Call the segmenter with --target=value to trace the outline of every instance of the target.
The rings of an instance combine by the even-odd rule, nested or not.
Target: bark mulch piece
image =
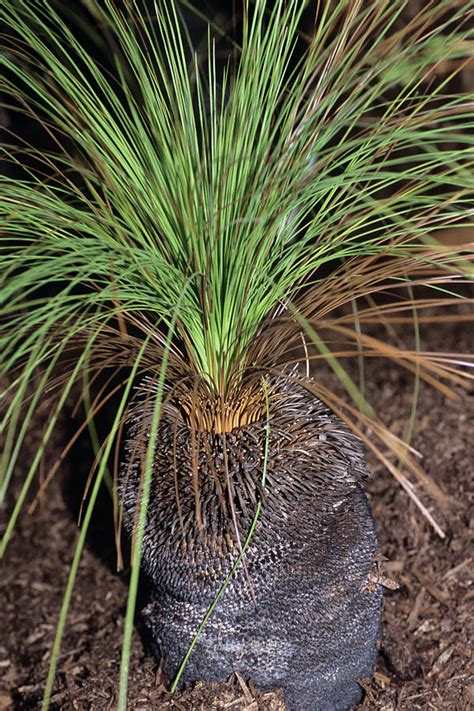
[[[443,541],[430,527],[398,484],[375,460],[368,458],[373,476],[368,489],[379,532],[384,575],[399,584],[399,589],[386,589],[382,647],[373,681],[361,682],[367,692],[359,711],[428,711],[466,711],[474,706],[474,677],[470,668],[474,589],[471,585],[474,527],[472,517],[472,468],[474,448],[474,393],[461,392],[458,400],[450,401],[431,388],[422,386],[413,445],[419,450],[425,470],[445,490],[450,505],[444,511],[421,497],[447,534]],[[39,709],[57,620],[77,535],[76,517],[64,482],[74,482],[76,462],[69,459],[32,514],[21,516],[3,564],[0,580],[0,710]],[[109,509],[99,507],[91,541],[84,553],[71,605],[51,709],[116,709],[122,635],[127,593],[127,574],[116,572]],[[279,694],[260,694],[248,681],[235,676],[224,685],[199,684],[172,697],[167,692],[157,664],[146,653],[139,633],[133,638],[129,684],[129,708],[138,711],[159,709],[190,710],[230,709],[237,711],[278,711],[284,708]],[[385,413],[385,418],[397,434],[403,433],[409,414],[412,379],[398,369],[375,360],[367,364],[366,380]],[[424,335],[423,348],[460,351],[472,350],[466,327],[442,325]],[[26,464],[39,440],[47,412],[23,447],[22,460]],[[64,444],[59,431],[47,457],[52,461]],[[44,460],[43,477],[48,472],[48,460]]]

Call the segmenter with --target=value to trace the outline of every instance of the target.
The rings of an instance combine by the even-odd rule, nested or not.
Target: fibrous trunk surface
[[[376,656],[380,627],[381,587],[369,581],[377,551],[376,535],[369,507],[360,484],[367,478],[361,444],[349,429],[293,376],[269,383],[268,418],[225,433],[195,432],[171,401],[165,406],[160,424],[144,538],[143,563],[152,580],[151,601],[146,610],[146,621],[157,657],[164,659],[164,672],[173,679],[203,619],[235,561],[255,515],[257,499],[262,498],[262,509],[243,564],[238,568],[196,644],[182,676],[184,681],[225,681],[233,671],[252,678],[266,692],[282,687],[288,710],[344,711],[360,700],[362,692],[357,680],[371,678]],[[128,527],[133,528],[139,497],[143,442],[147,443],[146,383],[142,408],[137,404],[127,448],[130,460],[123,468],[121,486]]]

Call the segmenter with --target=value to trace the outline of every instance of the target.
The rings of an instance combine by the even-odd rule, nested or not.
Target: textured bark
[[[246,570],[241,565],[196,644],[183,676],[184,683],[197,680],[224,681],[233,670],[251,678],[263,691],[283,687],[288,709],[347,710],[362,698],[358,680],[371,677],[380,630],[381,589],[368,584],[377,545],[370,509],[361,487],[366,472],[360,444],[339,419],[299,385],[284,383],[281,396],[271,400],[268,468],[262,511],[246,556]],[[205,433],[192,445],[193,436],[175,408],[169,405],[162,420],[145,535],[143,562],[154,584],[144,616],[153,638],[156,655],[165,657],[165,674],[173,678],[204,616],[238,554],[232,511],[232,502],[241,542],[245,539],[260,491],[265,439],[265,423],[255,423],[226,435]],[[121,484],[128,525],[132,525],[140,479],[139,432],[147,429],[146,417],[137,416],[128,444],[129,458]],[[203,531],[199,532],[196,521],[191,459],[192,448],[197,454]]]

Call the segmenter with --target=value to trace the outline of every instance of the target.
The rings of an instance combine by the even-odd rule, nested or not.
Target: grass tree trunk
[[[377,547],[376,534],[368,503],[361,487],[366,475],[361,444],[344,424],[305,389],[305,382],[278,380],[270,389],[268,427],[264,419],[223,432],[194,430],[176,401],[167,402],[159,430],[142,559],[151,579],[150,602],[144,612],[156,655],[164,660],[165,674],[174,679],[199,627],[235,562],[254,519],[258,500],[263,502],[244,560],[230,580],[208,622],[199,635],[181,677],[183,681],[225,681],[234,670],[251,679],[264,691],[283,687],[287,709],[343,711],[359,701],[363,692],[357,681],[372,676],[380,630],[381,589],[369,583]],[[140,439],[148,424],[138,405],[128,445],[129,459],[122,473],[122,489],[128,525],[132,529],[140,494]],[[197,498],[193,481],[198,474]]]

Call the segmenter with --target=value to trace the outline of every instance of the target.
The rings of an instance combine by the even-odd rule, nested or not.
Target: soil
[[[372,477],[368,490],[379,532],[385,576],[399,584],[398,590],[390,583],[385,592],[383,641],[373,681],[363,683],[366,697],[357,710],[414,710],[466,711],[474,706],[474,687],[469,640],[472,625],[474,589],[471,585],[474,520],[469,518],[472,502],[474,392],[459,391],[458,400],[448,400],[433,388],[422,386],[413,445],[419,450],[425,471],[442,486],[450,502],[445,511],[434,506],[424,494],[422,498],[447,535],[440,538],[393,478],[375,459],[368,457]],[[32,513],[21,516],[3,564],[0,585],[0,711],[40,708],[52,641],[78,531],[76,523],[83,482],[78,452],[63,463],[62,468]],[[99,508],[82,560],[69,614],[52,701],[51,709],[111,709],[116,708],[123,625],[127,594],[127,571],[116,573],[112,520],[106,494]],[[201,710],[226,709],[248,711],[285,709],[279,694],[260,695],[248,680],[236,677],[221,685],[199,685],[171,697],[154,659],[147,654],[138,618],[130,662],[129,708],[138,711],[161,709]],[[402,435],[409,415],[413,379],[393,365],[375,360],[367,364],[368,390],[394,432]],[[467,326],[444,324],[424,333],[424,348],[472,353]],[[45,411],[23,449],[22,462],[26,466],[40,438],[47,415]],[[64,444],[67,422],[43,462],[42,477]]]

